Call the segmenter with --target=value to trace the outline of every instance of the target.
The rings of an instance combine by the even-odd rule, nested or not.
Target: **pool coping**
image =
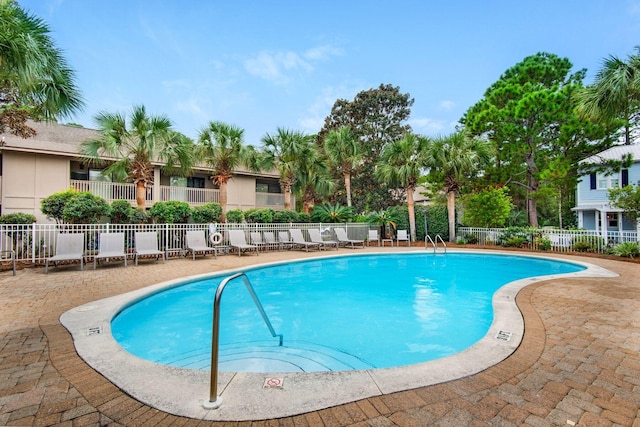
[[[508,283],[495,292],[493,300],[494,320],[487,334],[475,345],[457,354],[433,361],[402,367],[355,371],[300,373],[219,373],[218,389],[223,402],[219,409],[205,410],[202,405],[209,397],[209,372],[159,365],[136,357],[123,350],[111,336],[110,321],[125,306],[153,292],[169,288],[184,282],[210,276],[232,274],[243,269],[234,269],[186,277],[161,283],[123,294],[82,305],[66,312],[60,317],[60,321],[72,335],[78,354],[92,367],[125,392],[145,404],[176,415],[205,420],[234,421],[263,420],[300,414],[383,394],[436,384],[475,374],[505,359],[519,347],[524,331],[524,322],[514,300],[521,288],[533,283],[565,277],[617,277],[616,273],[586,262],[554,258],[544,255],[497,253],[502,255],[550,259],[582,265],[587,268],[581,272],[527,278]],[[319,257],[313,259],[380,254],[388,255],[390,252],[368,252],[364,254],[341,254]],[[264,387],[267,378],[283,379],[282,387]],[[292,261],[281,261],[254,265],[249,268],[258,268]],[[497,254],[496,251],[475,251],[471,253]],[[449,250],[449,254],[469,252],[464,250]]]

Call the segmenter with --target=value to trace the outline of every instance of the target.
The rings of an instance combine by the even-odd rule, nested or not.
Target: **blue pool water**
[[[277,333],[284,335],[284,346],[278,346],[278,339],[271,336],[242,281],[232,282],[225,290],[221,306],[220,349],[220,370],[251,372],[299,372],[379,368],[405,365],[432,360],[456,353],[472,345],[483,337],[492,323],[492,297],[495,291],[508,282],[527,277],[575,272],[585,267],[569,263],[528,257],[479,254],[446,254],[412,253],[351,256],[310,260],[248,270],[246,272]],[[216,288],[224,276],[195,281],[152,295],[123,310],[112,321],[112,334],[124,349],[135,355],[158,363],[196,369],[210,369],[212,303]]]

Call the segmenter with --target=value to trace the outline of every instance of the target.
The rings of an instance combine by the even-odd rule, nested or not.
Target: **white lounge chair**
[[[293,243],[290,237],[289,232],[285,231],[279,231],[278,234],[278,241],[281,248],[285,248],[290,249],[293,247]]]
[[[371,230],[368,230],[368,237],[367,242],[369,247],[370,246],[372,242],[376,242],[379,247],[380,245],[380,240],[378,230],[373,229],[369,229]]]
[[[254,245],[258,247],[258,249],[263,248],[267,251],[268,251],[268,243],[263,240],[262,235],[260,232],[250,232],[250,244]]]
[[[141,256],[155,256],[157,261],[161,256],[164,263],[166,259],[165,252],[158,249],[158,234],[154,230],[149,232],[135,232],[135,247],[134,262],[137,267],[138,263],[138,258]]]
[[[364,240],[354,239],[349,239],[345,229],[337,227],[338,228],[333,228],[339,243],[345,245],[351,245],[352,249],[356,247],[356,245],[361,245],[364,249]]]
[[[276,240],[275,233],[273,232],[266,232],[266,230],[263,234],[264,238],[264,242],[266,243],[267,247],[278,248],[278,250],[281,250],[282,244]]]
[[[397,230],[396,241],[398,246],[400,246],[400,242],[402,241],[406,241],[407,242],[407,246],[410,246],[410,238],[407,233],[407,230]]]
[[[320,231],[316,229],[308,229],[309,236],[312,243],[319,243],[321,248],[325,249],[329,246],[335,246],[336,250],[338,250],[339,242],[331,240],[325,240],[323,239]]]
[[[242,252],[254,250],[256,251],[256,255],[258,255],[258,246],[249,244],[247,244],[244,230],[228,230],[228,235],[229,233],[230,247],[238,249],[238,255],[240,256]]]
[[[98,259],[105,259],[109,261],[113,258],[123,258],[125,268],[127,265],[127,255],[125,251],[125,234],[121,231],[116,233],[100,233],[99,237],[98,252],[94,257],[93,261],[94,269],[95,270]]]
[[[215,258],[217,258],[217,248],[209,246],[206,243],[204,230],[191,230],[186,232],[186,247],[187,253],[192,252],[192,259],[195,260],[196,253],[201,253],[206,256],[207,253],[213,253]]]
[[[81,269],[83,270],[84,261],[85,233],[60,233],[56,235],[55,251],[55,255],[46,259],[45,264],[45,274],[48,274],[48,266],[49,262],[53,262],[55,267],[59,261],[72,261],[79,260]]]
[[[302,230],[298,229],[289,229],[289,233],[291,237],[294,249],[296,247],[306,248],[305,249],[308,253],[309,247],[321,249],[321,243],[306,241],[302,234]]]

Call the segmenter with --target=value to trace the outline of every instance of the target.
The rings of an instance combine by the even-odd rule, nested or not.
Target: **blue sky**
[[[337,98],[353,99],[357,92],[389,83],[415,98],[409,123],[416,133],[431,136],[450,133],[465,111],[482,97],[483,93],[505,70],[540,50],[571,59],[575,70],[586,68],[589,83],[605,57],[612,55],[626,58],[640,42],[640,0],[435,1],[283,0],[244,1],[216,0],[19,0],[20,6],[46,21],[58,46],[77,75],[77,83],[86,101],[86,110],[67,120],[94,128],[93,117],[100,111],[128,113],[133,105],[143,104],[151,114],[167,114],[177,130],[193,138],[209,121],[218,120],[244,127],[246,142],[258,146],[263,135],[280,127],[317,133]]]

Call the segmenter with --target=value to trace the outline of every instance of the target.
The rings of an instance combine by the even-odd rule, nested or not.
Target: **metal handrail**
[[[436,253],[437,246],[433,239],[427,234],[425,236],[425,249],[427,249],[427,241],[431,242],[431,244],[433,247],[434,253]]]
[[[447,252],[447,248],[446,244],[440,235],[436,235],[436,243],[439,239],[441,241],[444,248],[444,252],[446,253]]]
[[[273,337],[279,337],[279,346],[283,346],[283,335],[276,333],[246,274],[241,271],[224,279],[217,288],[213,304],[212,348],[211,355],[211,366],[210,395],[208,401],[204,400],[203,407],[206,409],[216,409],[222,404],[222,398],[217,395],[218,372],[219,338],[220,305],[222,294],[227,284],[233,280],[242,276],[246,287],[253,299],[269,330]]]

